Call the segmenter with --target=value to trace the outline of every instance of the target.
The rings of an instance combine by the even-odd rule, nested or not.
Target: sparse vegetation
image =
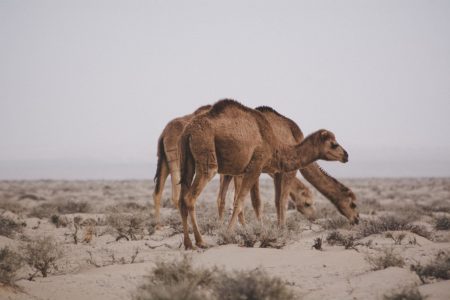
[[[7,247],[0,248],[0,283],[7,285],[14,285],[16,278],[17,272],[21,267],[23,262],[21,256]]]
[[[6,216],[0,215],[0,235],[8,237],[12,237],[17,233],[22,231],[22,227],[26,225],[25,223],[19,223],[10,218]]]
[[[44,278],[51,272],[58,269],[57,262],[62,256],[63,252],[60,246],[52,237],[47,236],[38,238],[22,246],[21,251],[23,255],[24,260],[35,272],[29,275],[29,280],[31,280],[40,272]]]
[[[106,220],[107,224],[113,228],[117,236],[115,240],[119,240],[123,238],[127,240],[135,240],[142,239],[145,233],[146,222],[147,218],[143,215],[139,214],[112,214],[108,215]]]
[[[372,266],[373,270],[380,270],[385,269],[389,267],[402,267],[406,264],[405,263],[402,257],[395,253],[393,249],[391,248],[386,248],[388,249],[384,249],[382,254],[377,256],[367,256],[366,259],[370,264]]]
[[[145,284],[139,287],[134,299],[138,300],[171,299],[175,300],[184,299],[194,300],[201,299],[221,299],[225,300],[232,299],[264,299],[268,300],[275,299],[294,299],[293,294],[280,279],[271,277],[261,270],[255,270],[247,272],[243,271],[231,273],[226,272],[216,268],[212,269],[194,268],[189,259],[185,258],[177,262],[172,262],[166,263],[162,262],[158,263]]]
[[[396,245],[401,245],[401,243],[406,236],[406,234],[402,232],[402,233],[395,234],[390,232],[387,232],[385,235],[385,237],[390,238],[393,240]]]
[[[447,215],[443,215],[436,217],[435,222],[435,229],[438,230],[450,230],[450,217]]]
[[[323,250],[322,247],[322,238],[319,237],[315,239],[314,242],[313,246],[312,247],[317,250],[321,250],[319,251]]]
[[[46,202],[36,206],[32,209],[28,215],[29,216],[43,219],[44,218],[49,218],[53,215],[62,214],[85,213],[91,212],[91,205],[86,201],[62,201],[60,202]]]
[[[150,204],[146,205],[145,206],[135,202],[129,201],[127,202],[119,203],[114,205],[108,206],[106,209],[107,212],[114,213],[137,213],[135,212],[142,213],[150,210],[151,206]]]
[[[359,236],[364,237],[369,236],[373,234],[378,234],[389,231],[409,231],[429,239],[431,238],[431,233],[424,226],[411,224],[407,219],[398,216],[392,215],[386,215],[388,216],[383,216],[376,219],[364,220],[359,227]]]
[[[348,220],[345,218],[341,216],[337,216],[330,218],[326,219],[326,220],[322,225],[324,228],[329,230],[330,229],[334,230],[346,227],[350,226],[349,225]]]
[[[12,212],[16,214],[22,213],[24,211],[24,207],[19,203],[15,201],[0,201],[0,209],[4,209],[3,210]]]
[[[58,228],[63,227],[67,227],[69,223],[67,217],[59,215],[60,214],[55,214],[50,217],[50,219],[51,223],[55,225]]]
[[[408,288],[399,292],[395,292],[391,294],[387,295],[384,295],[383,299],[386,300],[423,300],[427,298],[423,296],[422,296],[418,289],[416,288]]]
[[[353,235],[344,235],[337,231],[332,231],[332,232],[328,234],[326,240],[328,244],[333,246],[334,245],[344,246],[346,250],[347,249],[353,249],[357,251],[358,251],[356,247],[356,246],[361,245]]]
[[[420,264],[414,265],[411,266],[411,270],[415,271],[424,283],[431,278],[441,279],[446,280],[450,279],[450,253],[446,252],[439,252],[436,256],[430,263],[424,266]]]

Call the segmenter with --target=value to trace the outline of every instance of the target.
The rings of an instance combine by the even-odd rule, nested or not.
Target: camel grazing
[[[303,176],[320,192],[334,204],[342,214],[348,218],[353,223],[357,223],[359,216],[356,210],[355,197],[352,191],[320,168],[317,163],[312,163],[300,170]],[[295,122],[279,113],[270,107],[264,106],[255,108],[262,113],[269,122],[277,137],[287,143],[293,145],[300,143],[304,138],[303,134],[299,127]],[[295,177],[296,170],[294,173],[285,173],[271,174],[276,188],[276,195],[275,200],[279,225],[285,225],[285,213],[287,209],[286,192],[283,187],[290,186],[291,189],[296,189],[297,181],[291,179]],[[297,209],[312,220],[313,216],[310,203],[303,202],[312,198],[304,195],[293,202],[301,202],[297,205]],[[221,182],[220,192],[217,199],[220,217],[220,208],[224,209],[226,192],[231,176],[226,176]],[[256,211],[261,207],[257,183],[251,190],[252,204]],[[297,182],[303,185],[298,187],[299,193],[306,188],[300,181]],[[277,187],[277,182],[283,183]],[[256,212],[257,218],[261,212]],[[309,190],[305,191],[310,193]]]
[[[294,145],[288,145],[278,138],[269,122],[261,112],[249,108],[233,100],[226,99],[215,103],[208,112],[194,117],[183,132],[180,141],[180,160],[181,190],[179,203],[183,226],[185,249],[193,249],[189,234],[187,219],[190,215],[197,247],[206,247],[198,228],[195,209],[195,202],[206,185],[216,173],[243,177],[237,195],[231,220],[228,226],[228,231],[232,230],[242,209],[243,200],[258,179],[261,173],[288,173],[305,167],[309,164],[319,159],[344,162],[348,162],[348,153],[337,143],[333,133],[326,130],[319,130],[306,137],[301,143]]]
[[[155,218],[158,225],[160,222],[160,202],[165,182],[170,173],[171,176],[172,190],[172,202],[174,207],[178,207],[180,188],[179,182],[180,178],[179,157],[178,143],[184,129],[191,120],[197,115],[207,112],[211,107],[211,105],[206,105],[197,109],[194,113],[174,119],[166,125],[158,140],[158,158],[157,169],[155,177],[155,189],[153,195],[155,210]],[[315,214],[315,209],[313,205],[313,201],[312,194],[308,188],[297,178],[292,180],[290,187],[288,187],[290,196],[296,206],[298,211],[305,215],[309,219],[313,218]],[[251,203],[255,203],[254,209],[258,219],[260,219],[261,213],[261,201]],[[224,201],[222,207],[218,200],[219,218],[223,220]],[[259,190],[256,195],[251,199],[259,199]],[[223,188],[223,176],[221,176],[221,192]],[[226,185],[227,188],[232,177],[230,176]],[[243,214],[240,214],[240,218],[243,223]]]
[[[156,173],[154,179],[155,183],[155,187],[153,195],[155,210],[155,215],[156,221],[159,225],[160,217],[160,202],[165,182],[169,174],[171,175],[172,193],[172,202],[174,207],[178,208],[178,203],[180,191],[180,187],[179,183],[180,179],[179,154],[178,143],[179,145],[179,139],[185,127],[194,117],[207,111],[211,108],[211,104],[199,107],[195,112],[172,120],[166,125],[158,140],[158,149],[157,153],[158,159]]]

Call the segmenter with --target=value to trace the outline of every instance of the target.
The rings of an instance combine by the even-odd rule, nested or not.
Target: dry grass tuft
[[[19,233],[22,231],[22,227],[26,226],[26,223],[18,223],[12,219],[2,215],[0,215],[0,235],[5,236],[11,238],[17,233]]]
[[[43,203],[34,207],[33,208],[28,215],[30,217],[34,217],[42,219],[51,217],[52,215],[61,214],[86,213],[88,213],[92,211],[91,205],[86,201],[64,201],[62,202],[56,202]]]
[[[380,270],[385,269],[389,267],[402,267],[406,264],[405,263],[402,257],[395,253],[393,249],[389,248],[390,249],[384,249],[382,254],[374,257],[371,256],[367,256],[366,259],[371,265],[373,270]]]
[[[11,250],[7,247],[0,248],[0,283],[7,285],[14,285],[15,280],[17,279],[16,276],[17,272],[21,267],[23,263],[22,257],[18,254]]]
[[[152,222],[148,222],[148,216],[141,214],[111,214],[106,217],[106,223],[113,229],[116,234],[116,241],[117,241],[123,238],[127,240],[135,240],[142,239],[145,234],[146,234],[145,229],[147,229],[149,234],[154,233],[156,224]]]
[[[23,212],[24,211],[24,207],[19,203],[14,201],[0,201],[0,209],[4,209],[3,210],[12,212],[16,214],[19,214]]]

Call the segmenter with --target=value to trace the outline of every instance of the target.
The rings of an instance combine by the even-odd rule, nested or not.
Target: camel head
[[[343,163],[348,162],[348,154],[346,150],[342,146],[337,143],[335,136],[332,132],[323,129],[316,132],[315,135],[318,135],[316,141],[318,141],[319,148],[319,152],[320,159],[331,161],[339,161]]]
[[[301,187],[296,187],[291,189],[291,191],[290,195],[292,200],[293,200],[298,211],[299,212],[305,216],[308,220],[313,221],[315,220],[316,216],[316,211],[314,203],[314,199],[312,194],[310,190],[307,188],[306,189]]]
[[[353,192],[348,189],[346,189],[345,193],[345,197],[342,197],[336,204],[337,207],[340,212],[349,220],[352,225],[360,223],[359,222],[359,214],[357,208],[356,202],[356,198]]]

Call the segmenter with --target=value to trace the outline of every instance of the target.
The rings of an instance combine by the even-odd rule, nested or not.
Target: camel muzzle
[[[347,151],[344,150],[344,156],[342,160],[343,164],[344,163],[348,162],[348,158],[349,158]]]

